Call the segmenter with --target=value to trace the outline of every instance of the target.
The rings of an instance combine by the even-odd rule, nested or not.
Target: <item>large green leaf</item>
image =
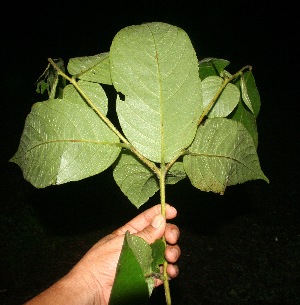
[[[163,23],[155,22],[123,28],[114,38],[110,51],[111,77],[116,90],[125,96],[125,100],[117,98],[117,112],[122,129],[126,136],[136,149],[147,158],[153,161],[162,163],[171,161],[180,151],[191,143],[196,133],[197,122],[203,110],[202,103],[200,79],[198,73],[198,64],[195,52],[188,36],[182,29]]]
[[[149,296],[149,292],[147,283],[145,279],[144,271],[136,255],[136,250],[140,248],[140,243],[143,243],[141,257],[145,254],[145,258],[149,259],[149,254],[151,258],[151,247],[146,242],[135,236],[131,235],[127,232],[125,236],[123,245],[117,267],[116,274],[109,301],[109,305],[144,305],[148,304]],[[147,264],[151,267],[151,259]],[[137,247],[133,244],[138,243]]]
[[[67,68],[69,73],[72,75],[74,75],[80,79],[88,81],[100,83],[105,84],[112,84],[111,80],[110,71],[109,55],[108,52],[92,56],[88,56],[72,58],[69,60]]]
[[[113,171],[113,175],[116,182],[122,191],[134,205],[138,208],[143,204],[148,201],[149,197],[153,196],[159,189],[159,184],[157,176],[145,165],[132,154],[129,152],[123,152],[120,157]]]
[[[49,100],[44,102],[35,104],[26,119],[25,125],[18,150],[10,161],[14,162],[20,166],[23,172],[25,179],[32,183],[36,188],[42,188],[52,184],[61,184],[66,182],[79,180],[102,172],[114,162],[120,151],[118,144],[119,139],[84,101],[77,98],[70,99],[73,93],[68,92],[66,98],[62,99]]]
[[[211,109],[208,115],[209,118],[220,117],[225,117],[229,115],[237,105],[240,99],[240,92],[238,88],[234,84],[228,83],[222,92],[217,101]],[[205,107],[209,104],[216,94],[221,87],[224,81],[222,77],[216,76],[209,76],[202,81],[203,106]]]
[[[159,266],[164,263],[164,257],[165,247],[164,242],[160,239],[155,241],[154,243],[150,245],[143,239],[128,232],[127,230],[118,263],[115,277],[109,302],[109,305],[132,305],[136,304],[138,305],[147,304],[148,300],[151,295],[154,288],[154,278],[158,276],[161,277]]]
[[[246,129],[241,123],[231,120],[223,118],[215,118],[206,120],[204,125],[199,127],[194,141],[189,149],[189,154],[184,157],[183,161],[186,172],[193,185],[203,191],[210,191],[223,194],[227,186],[234,185],[238,183],[242,183],[249,180],[262,179],[268,182],[267,178],[262,171],[259,162],[255,145],[252,138]]]

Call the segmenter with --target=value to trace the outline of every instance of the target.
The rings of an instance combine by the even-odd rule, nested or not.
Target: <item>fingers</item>
[[[159,204],[148,209],[141,213],[126,224],[117,230],[115,233],[119,235],[123,234],[127,231],[128,231],[132,234],[141,231],[148,226],[149,226],[156,215],[161,215],[161,205]],[[168,204],[166,206],[166,219],[171,219],[175,218],[177,214],[177,210],[173,207]]]
[[[178,276],[179,272],[179,269],[177,265],[169,264],[167,267],[167,271],[168,275],[170,278],[174,278]]]
[[[178,239],[179,239],[180,233],[179,229],[176,225],[167,223],[169,224],[166,224],[165,232],[165,236],[167,243],[172,244],[172,245],[177,243]]]
[[[176,263],[179,258],[181,254],[181,251],[179,246],[177,245],[173,245],[175,246],[168,245],[166,248],[165,252],[165,256],[166,260],[170,263]]]
[[[166,225],[166,220],[160,213],[153,218],[151,224],[146,227],[141,231],[137,233],[134,234],[144,239],[148,244],[150,244],[161,238],[164,234]]]

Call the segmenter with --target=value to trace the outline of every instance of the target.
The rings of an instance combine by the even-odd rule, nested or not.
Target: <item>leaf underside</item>
[[[189,154],[184,157],[183,161],[186,172],[193,185],[203,191],[210,191],[223,194],[227,186],[233,185],[256,179],[262,179],[268,182],[268,180],[261,170],[257,154],[255,145],[252,138],[245,128],[241,123],[231,120],[223,118],[216,118],[212,119],[208,119],[203,126],[200,126],[194,141],[189,149]]]
[[[154,22],[137,26],[126,27],[116,35],[111,46],[110,53],[111,75],[113,84],[117,91],[125,95],[125,101],[117,98],[117,113],[123,132],[134,147],[143,155],[152,161],[161,163],[171,161],[180,151],[191,143],[195,134],[198,120],[202,112],[201,86],[198,71],[198,64],[196,55],[188,36],[182,29],[163,23]]]
[[[208,118],[221,117],[227,117],[233,110],[237,105],[240,99],[240,92],[238,88],[234,84],[228,83],[226,87],[223,90],[217,101],[212,108],[208,114]],[[211,76],[206,78],[202,81],[203,103],[203,107],[207,107],[221,87],[224,81],[223,78],[216,76]]]
[[[69,73],[72,75],[76,75],[79,79],[88,81],[93,82],[111,85],[112,84],[111,80],[110,71],[109,54],[107,52],[92,56],[88,56],[72,58],[69,60],[67,68]]]
[[[71,181],[75,181],[100,173],[110,166],[115,160],[120,152],[119,141],[118,137],[102,122],[91,107],[88,106],[74,89],[66,88],[66,98],[50,100],[40,103],[36,103],[27,117],[24,129],[18,150],[10,161],[14,162],[20,166],[24,174],[24,178],[33,184],[36,188],[42,188],[54,184],[61,184]],[[96,87],[94,94],[99,95],[99,91],[101,87]],[[100,103],[99,107],[108,108]],[[103,98],[106,95],[102,93]]]
[[[138,208],[148,200],[152,196],[159,190],[159,183],[157,178],[151,170],[131,153],[129,152],[123,152],[120,157],[113,171],[113,175],[116,182],[122,191],[134,205]]]

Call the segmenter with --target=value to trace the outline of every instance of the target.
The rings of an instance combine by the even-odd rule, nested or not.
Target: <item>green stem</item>
[[[166,211],[165,190],[165,186],[166,168],[164,163],[161,164],[161,165],[159,178],[160,176],[160,195],[161,209],[161,213],[166,219]],[[164,259],[163,270],[163,279],[165,295],[166,303],[167,305],[171,305],[171,297],[169,283],[167,271],[168,262]],[[162,239],[166,248],[167,244],[164,235]]]
[[[104,122],[119,138],[131,151],[133,153],[144,163],[157,175],[159,176],[160,172],[158,168],[154,163],[150,161],[137,151],[130,143],[119,131],[113,124],[95,105],[91,100],[84,92],[73,77],[72,78],[65,74],[55,63],[51,58],[48,58],[48,60],[52,66],[56,69],[57,73],[69,81],[77,90],[85,100],[90,106]]]
[[[198,121],[198,125],[200,125],[204,118],[206,116],[213,106],[218,99],[222,92],[229,82],[242,75],[242,72],[246,69],[247,69],[251,70],[252,68],[253,67],[248,65],[244,67],[236,73],[230,77],[226,76],[222,85],[217,92],[213,98],[203,112],[201,116]]]

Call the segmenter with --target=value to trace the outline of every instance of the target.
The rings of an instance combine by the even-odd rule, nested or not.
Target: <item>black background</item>
[[[185,264],[194,264],[187,256],[192,256],[194,244],[198,234],[217,232],[225,223],[230,223],[237,217],[256,211],[259,218],[259,211],[271,211],[273,203],[277,208],[277,217],[283,227],[290,225],[289,221],[299,215],[298,197],[299,167],[298,153],[299,149],[299,55],[298,48],[299,38],[297,27],[298,20],[296,2],[275,3],[270,1],[196,1],[176,1],[172,2],[158,1],[121,2],[115,1],[104,2],[100,1],[41,3],[31,4],[25,1],[18,4],[7,4],[2,8],[0,78],[1,96],[1,208],[3,224],[0,229],[4,232],[9,219],[18,214],[19,201],[29,205],[49,234],[74,235],[83,231],[88,232],[98,227],[105,227],[107,231],[120,225],[138,213],[117,188],[109,171],[83,181],[37,190],[23,180],[21,170],[15,165],[7,162],[17,150],[26,117],[33,103],[41,98],[35,93],[35,82],[47,65],[47,58],[62,58],[66,61],[72,57],[98,54],[109,50],[112,39],[117,32],[126,26],[154,21],[166,22],[183,28],[190,37],[199,59],[207,57],[225,58],[232,63],[227,69],[233,73],[245,65],[252,65],[262,104],[258,120],[259,142],[258,151],[263,171],[270,180],[270,185],[259,180],[233,187],[222,197],[212,194],[202,194],[185,181],[167,189],[167,201],[176,206],[179,212],[176,222],[182,229],[186,256],[182,257],[183,278],[191,283],[191,289],[178,280],[176,288],[182,294],[201,289],[187,276],[191,267],[185,269]],[[3,257],[1,271],[0,304],[1,297],[18,290],[14,285],[5,283],[7,276]],[[154,196],[141,210],[158,203],[158,197]],[[221,299],[215,303],[202,300],[198,293],[198,304],[222,304]],[[292,233],[299,238],[299,226]],[[188,304],[197,304],[187,299],[181,298]],[[288,304],[295,304],[292,297]],[[6,296],[4,304],[10,304]],[[197,274],[201,278],[201,268]],[[260,304],[278,304],[274,302]]]

